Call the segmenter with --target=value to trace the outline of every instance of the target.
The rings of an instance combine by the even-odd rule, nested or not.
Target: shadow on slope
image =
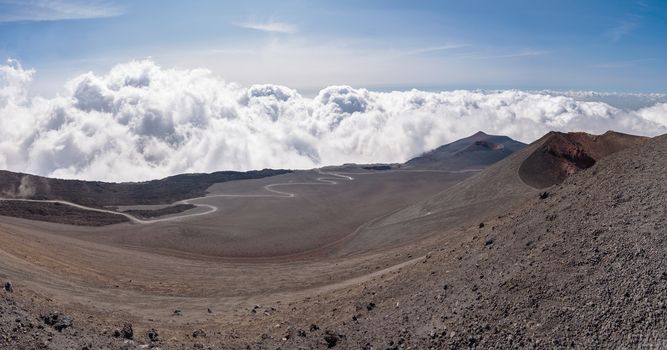
[[[43,200],[48,199],[54,199],[63,200],[91,207],[99,207],[123,205],[169,204],[179,200],[203,196],[212,184],[236,180],[257,179],[292,172],[288,170],[281,170],[263,169],[265,170],[243,172],[229,171],[224,171],[207,174],[181,174],[162,179],[143,182],[114,183],[91,181],[56,179],[6,171],[0,171],[0,197],[22,198]]]

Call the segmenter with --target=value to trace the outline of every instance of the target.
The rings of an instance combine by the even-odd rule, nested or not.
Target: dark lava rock
[[[485,246],[489,246],[493,244],[494,243],[494,239],[492,238],[489,239],[485,241]]]
[[[182,315],[182,311],[179,309],[177,309],[173,311],[173,315],[176,316],[180,316]]]
[[[484,223],[480,223],[479,226],[479,228],[482,228],[486,225]]]
[[[338,335],[331,331],[327,331],[324,337],[324,339],[327,345],[327,348],[332,348],[336,346],[340,339]]]
[[[199,329],[195,331],[194,331],[192,335],[195,338],[202,337],[200,338],[206,337],[206,333],[203,330]]]
[[[375,303],[371,302],[366,306],[366,307],[368,311],[370,311],[374,309],[376,305]]]
[[[57,312],[52,312],[47,315],[42,315],[41,318],[45,324],[51,326],[58,331],[61,331],[66,328],[71,327],[73,323],[72,319],[56,311]]]
[[[13,283],[12,285],[11,281],[7,281],[4,285],[4,290],[11,293],[12,291],[13,293]]]
[[[309,330],[312,332],[320,329],[319,328],[317,325],[313,324],[311,324]]]
[[[208,308],[207,311],[210,315],[211,314],[213,313],[212,309]]]
[[[133,328],[131,323],[125,323],[125,324],[120,332],[120,334],[123,338],[128,339],[133,339]]]
[[[547,199],[549,196],[550,195],[549,192],[543,192],[539,194],[539,198],[542,199]]]
[[[300,337],[306,337],[306,332],[304,330],[300,329],[297,331],[297,335]]]
[[[155,342],[159,341],[159,335],[157,331],[153,327],[146,332],[146,334],[150,341]]]

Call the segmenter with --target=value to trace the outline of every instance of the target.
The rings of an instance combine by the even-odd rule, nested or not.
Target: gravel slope
[[[548,189],[548,198],[534,197],[514,212],[442,238],[422,262],[336,295],[323,296],[304,308],[302,319],[295,317],[297,329],[313,322],[321,328],[314,333],[284,341],[270,339],[260,342],[259,348],[276,348],[282,341],[284,348],[327,348],[326,336],[339,338],[335,347],[376,349],[473,348],[661,348],[667,346],[667,258],[667,136],[660,136],[641,146],[623,151],[602,160],[593,167],[568,178],[562,185]]]

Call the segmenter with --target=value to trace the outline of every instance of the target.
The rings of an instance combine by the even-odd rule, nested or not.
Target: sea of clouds
[[[650,136],[667,133],[667,103],[657,102],[651,106],[635,109],[618,108],[606,103],[579,99],[571,93],[507,91],[456,91],[434,92],[417,91],[378,92],[344,86],[331,86],[323,89],[313,98],[306,98],[288,87],[268,84],[246,87],[224,81],[206,69],[164,69],[148,59],[117,65],[104,75],[89,73],[71,79],[56,98],[33,97],[29,90],[35,71],[22,68],[15,60],[0,66],[0,168],[52,177],[115,181],[136,181],[163,177],[179,173],[270,168],[308,168],[345,163],[402,162],[423,152],[482,130],[488,133],[506,135],[525,142],[531,142],[551,130],[599,133],[611,130]]]

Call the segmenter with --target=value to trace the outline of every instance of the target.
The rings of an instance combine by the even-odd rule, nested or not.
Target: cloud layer
[[[315,98],[305,98],[293,89],[276,85],[257,85],[245,87],[223,81],[205,69],[183,70],[161,68],[152,61],[135,61],[115,66],[106,75],[85,74],[74,78],[66,84],[64,92],[55,98],[30,97],[28,90],[35,71],[23,69],[16,61],[0,67],[0,168],[54,177],[117,181],[132,181],[158,178],[178,173],[269,168],[307,168],[344,163],[401,162],[422,152],[481,130],[529,142],[552,130],[570,131],[577,130],[600,133],[609,129],[643,135],[667,134],[667,103],[657,103],[651,107],[635,110],[622,110],[601,102],[581,101],[569,96],[513,91],[486,92],[470,91],[426,92],[422,91],[378,92],[344,86],[326,87]]]

